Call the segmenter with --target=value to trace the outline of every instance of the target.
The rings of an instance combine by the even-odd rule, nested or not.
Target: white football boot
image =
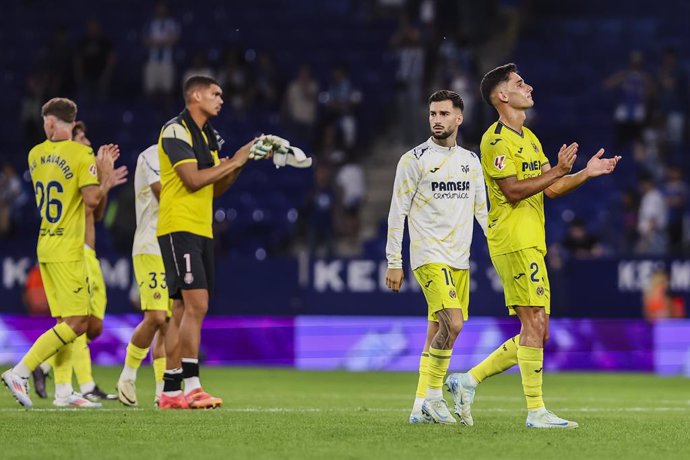
[[[458,422],[456,420],[449,411],[444,399],[432,400],[426,399],[422,406],[422,413],[433,419],[434,423],[449,424],[454,424]]]
[[[32,407],[32,402],[29,396],[29,387],[28,378],[24,378],[18,375],[12,368],[2,373],[1,378],[4,384],[9,390],[20,404],[25,407]]]
[[[129,379],[127,380],[119,380],[116,385],[117,391],[117,395],[118,399],[122,404],[127,406],[134,407],[138,405],[136,390],[136,384],[134,380]]]
[[[473,402],[476,390],[476,385],[472,385],[469,373],[455,373],[449,375],[445,382],[446,389],[452,394],[454,402],[454,411],[460,419],[461,423],[467,426],[473,426],[473,418],[471,412],[471,406]]]
[[[53,402],[53,405],[57,407],[85,408],[98,408],[102,407],[102,403],[92,402],[85,398],[80,394],[76,392],[72,392],[70,395],[64,398],[60,398],[56,397]]]
[[[577,428],[578,424],[575,422],[566,420],[559,417],[550,411],[542,407],[542,408],[534,410],[529,410],[526,422],[526,427],[531,428]]]
[[[416,410],[413,409],[409,417],[409,424],[427,424],[434,423],[434,421],[431,417],[427,415],[420,408]]]

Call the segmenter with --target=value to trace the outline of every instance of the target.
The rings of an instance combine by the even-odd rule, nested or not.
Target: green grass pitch
[[[634,374],[562,374],[545,376],[546,405],[557,414],[581,423],[577,430],[529,430],[524,427],[526,413],[518,374],[493,377],[479,387],[474,408],[475,427],[428,425],[410,426],[407,422],[416,384],[415,373],[302,372],[284,369],[203,368],[202,377],[206,389],[226,400],[224,408],[206,411],[163,411],[153,408],[153,378],[149,367],[139,370],[139,409],[126,408],[117,402],[105,403],[102,410],[68,410],[52,408],[51,400],[34,399],[35,409],[21,409],[3,386],[0,390],[0,459],[28,458],[49,459],[160,459],[183,458],[197,460],[212,458],[227,459],[408,459],[573,459],[690,458],[690,382],[686,379]],[[95,372],[98,383],[112,390],[120,369],[99,367]],[[52,379],[48,384],[52,395]]]

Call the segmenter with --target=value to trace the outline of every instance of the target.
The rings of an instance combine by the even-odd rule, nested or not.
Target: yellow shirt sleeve
[[[83,155],[79,162],[77,182],[79,188],[91,185],[99,185],[98,173],[97,170],[96,159],[93,151],[89,151],[88,153]]]
[[[511,176],[517,176],[517,170],[511,150],[511,145],[499,135],[488,135],[482,141],[481,150],[483,167],[487,175],[493,179],[500,179]]]

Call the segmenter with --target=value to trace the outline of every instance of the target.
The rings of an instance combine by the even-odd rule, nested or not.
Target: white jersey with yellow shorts
[[[443,147],[436,144],[431,138],[402,156],[397,167],[392,200],[388,220],[388,234],[386,252],[389,268],[402,269],[402,243],[405,219],[407,219],[410,238],[410,264],[427,300],[429,321],[437,321],[436,313],[442,309],[461,308],[464,319],[468,319],[469,289],[469,258],[475,217],[486,234],[487,224],[487,208],[486,193],[480,161],[476,154],[459,146]]]
[[[172,311],[172,303],[169,299],[165,275],[165,270],[156,234],[159,210],[159,204],[151,189],[151,185],[160,181],[160,169],[157,145],[152,145],[139,155],[135,171],[134,185],[135,189],[135,206],[137,227],[135,232],[132,252],[134,272],[140,293],[141,307],[143,311],[153,310],[166,311],[169,318]]]

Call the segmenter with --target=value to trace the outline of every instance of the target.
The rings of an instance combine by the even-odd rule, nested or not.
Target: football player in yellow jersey
[[[555,198],[574,190],[590,179],[613,172],[621,157],[603,158],[604,149],[600,149],[588,162],[585,168],[574,174],[569,174],[577,157],[578,144],[563,145],[558,153],[556,166],[552,168],[536,136],[525,125],[526,111],[534,105],[532,94],[533,88],[519,75],[515,64],[510,63],[492,70],[484,76],[480,85],[483,99],[497,110],[500,118],[483,135],[481,144],[482,164],[490,201],[487,241],[493,264],[502,281],[506,304],[511,315],[517,315],[521,323],[520,334],[508,340],[482,362],[465,374],[453,374],[446,380],[446,386],[453,395],[456,405],[456,412],[465,424],[472,425],[471,406],[477,384],[489,377],[518,364],[528,408],[526,426],[534,428],[575,428],[577,423],[562,419],[546,409],[542,398],[543,346],[548,339],[550,307],[550,288],[544,260],[546,254],[543,197]]]
[[[92,403],[71,390],[71,342],[87,331],[90,299],[84,253],[86,212],[93,212],[105,194],[102,184],[114,180],[114,159],[109,151],[104,151],[97,159],[90,148],[72,141],[72,131],[76,118],[77,106],[72,100],[54,97],[41,108],[47,140],[33,148],[29,154],[28,162],[41,220],[37,246],[37,256],[52,315],[57,318],[57,324],[40,336],[19,363],[2,374],[3,382],[21,405],[31,408],[32,404],[29,396],[28,377],[40,364],[55,354],[56,406],[96,407],[101,405]]]
[[[198,359],[202,323],[208,309],[209,296],[213,289],[214,278],[213,259],[213,198],[225,192],[235,181],[243,168],[250,159],[271,158],[271,150],[261,150],[261,145],[253,140],[239,149],[232,158],[220,160],[218,154],[223,141],[208,121],[219,114],[223,103],[221,87],[213,78],[196,75],[188,78],[184,83],[185,110],[162,127],[158,145],[161,186],[157,235],[166,274],[166,282],[170,297],[183,305],[183,311],[179,326],[179,350],[167,349],[164,389],[158,405],[161,409],[181,408],[212,408],[222,405],[222,400],[205,392],[200,384]],[[183,380],[185,393],[181,391]],[[176,324],[170,324],[173,330]]]
[[[72,353],[72,368],[79,384],[81,394],[90,401],[95,402],[103,400],[117,400],[117,395],[104,393],[95,383],[92,373],[91,358],[88,343],[96,339],[101,334],[107,301],[106,288],[101,269],[95,250],[95,222],[103,219],[107,203],[107,194],[110,189],[126,182],[127,170],[126,166],[121,166],[114,171],[113,181],[102,184],[104,195],[96,209],[91,212],[87,209],[85,220],[85,242],[84,249],[89,283],[90,303],[87,333],[78,337],[74,343]],[[35,390],[39,397],[46,398],[47,394],[45,390],[45,377],[53,364],[51,359],[36,368],[33,372]],[[72,131],[73,136],[72,140],[88,147],[92,145],[86,134],[86,126],[84,122],[77,121]],[[119,148],[115,145],[109,144],[101,148],[110,150],[114,162],[119,156]]]

